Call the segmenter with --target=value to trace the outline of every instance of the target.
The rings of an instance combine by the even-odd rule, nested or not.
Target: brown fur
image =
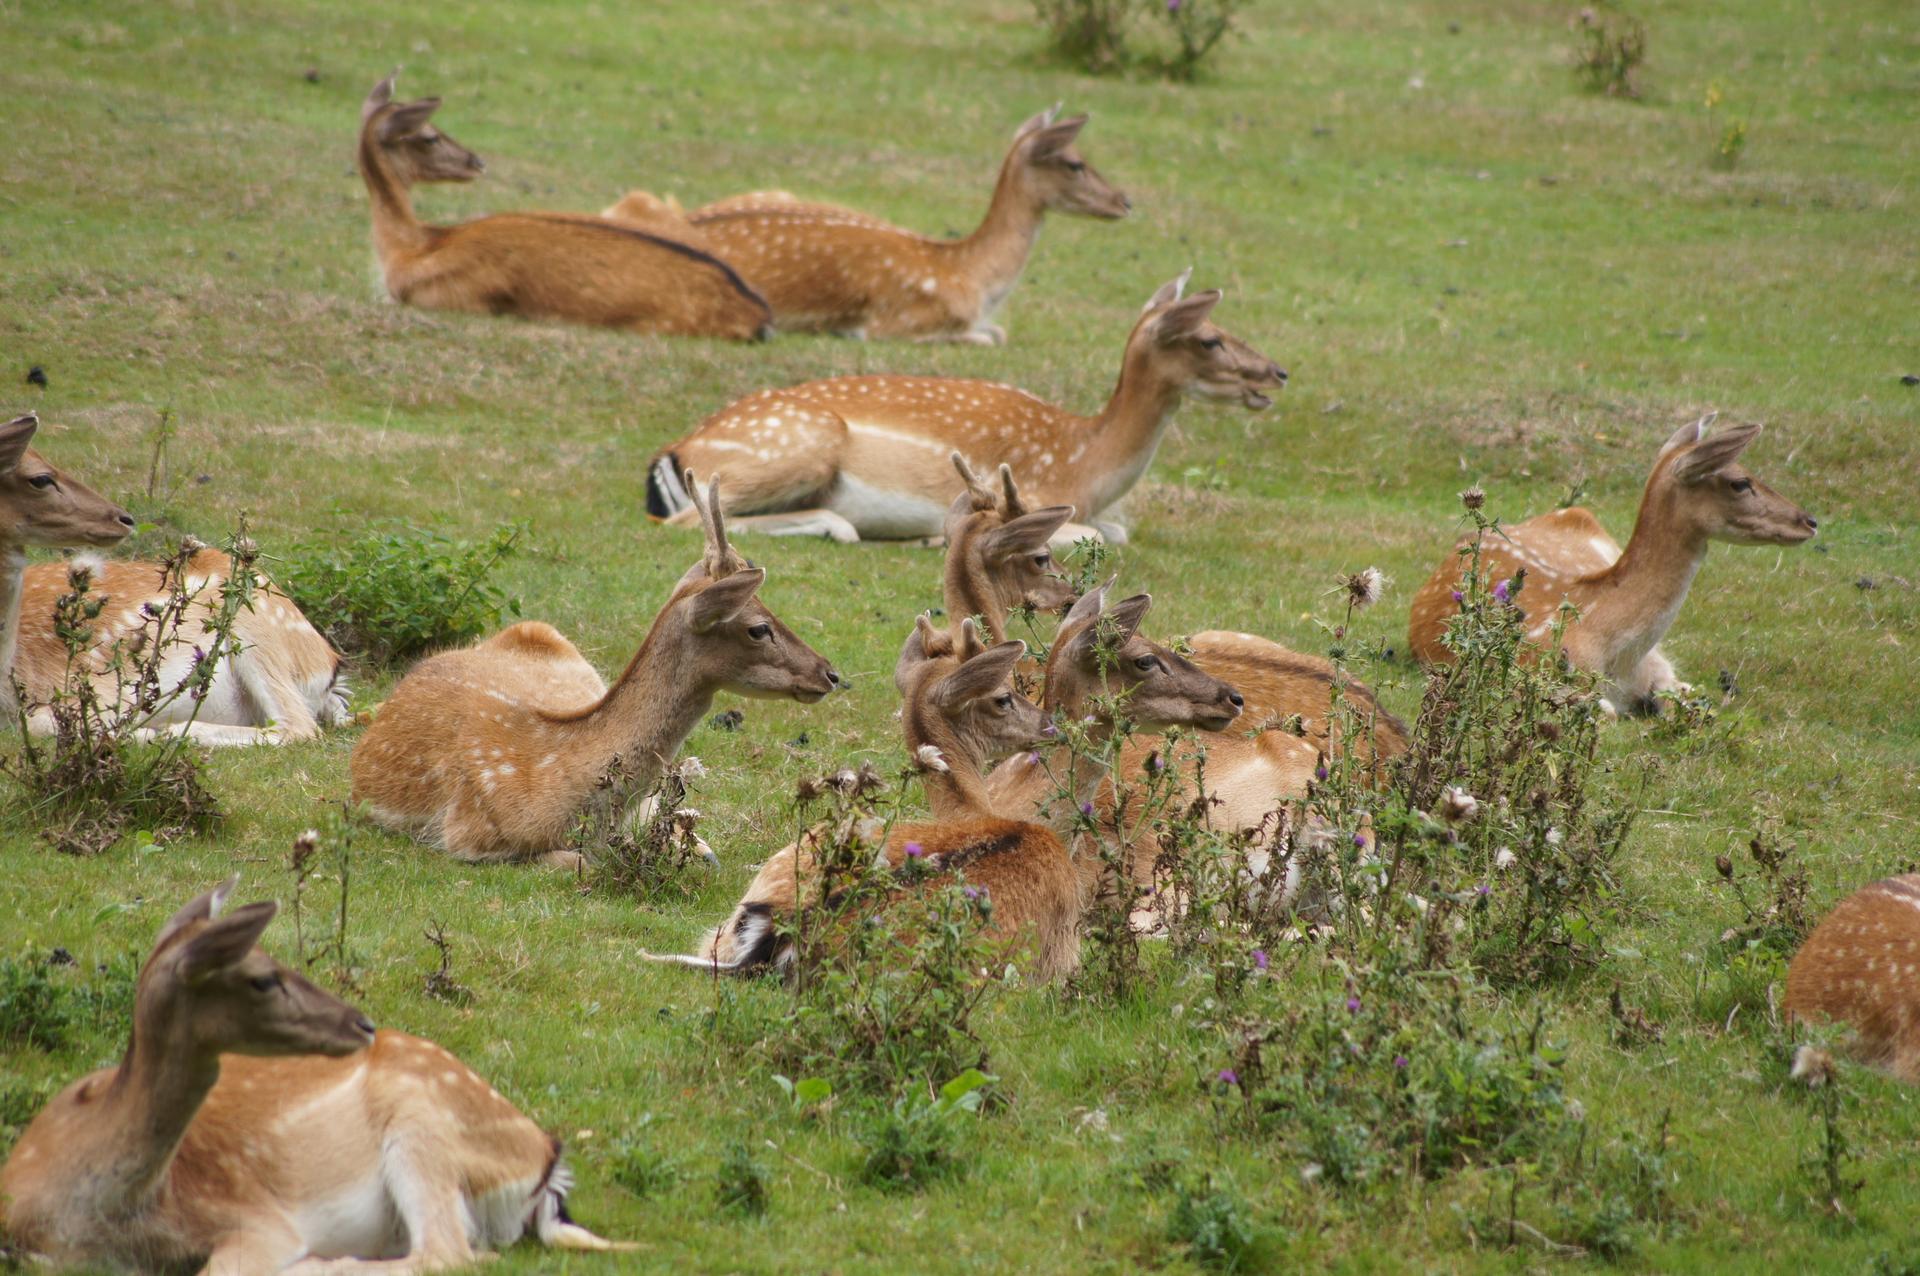
[[[1815,520],[1753,476],[1735,460],[1761,431],[1757,425],[1705,434],[1712,415],[1679,430],[1662,448],[1647,483],[1632,536],[1623,552],[1588,509],[1557,510],[1488,534],[1482,544],[1482,572],[1490,584],[1526,572],[1518,599],[1534,643],[1545,644],[1563,598],[1578,607],[1581,614],[1566,630],[1565,651],[1572,664],[1606,678],[1610,702],[1618,709],[1649,708],[1658,691],[1686,689],[1657,645],[1675,619],[1712,539],[1739,544],[1796,545],[1815,535]],[[1410,616],[1409,648],[1423,663],[1449,663],[1453,656],[1440,639],[1459,605],[1452,600],[1468,562],[1459,553],[1471,540],[1464,537],[1415,596]]]
[[[729,514],[751,516],[735,523],[763,531],[829,535],[838,540],[915,538],[940,534],[949,504],[967,488],[948,458],[957,449],[982,472],[1009,463],[1019,474],[1034,506],[1070,505],[1094,525],[1066,524],[1056,535],[1056,544],[1086,535],[1124,542],[1125,529],[1109,515],[1148,467],[1179,402],[1189,391],[1262,409],[1285,380],[1285,371],[1209,321],[1219,292],[1182,297],[1179,280],[1157,292],[1128,339],[1119,381],[1104,411],[1083,418],[1002,383],[933,377],[849,376],[754,393],[718,412],[655,458],[656,490],[648,508],[677,522],[691,522],[691,511],[658,505],[660,467],[677,467],[726,477]],[[873,492],[887,494],[885,509],[874,509]]]
[[[1338,678],[1345,697],[1357,715],[1363,730],[1372,728],[1358,740],[1361,757],[1376,752],[1384,760],[1404,754],[1409,743],[1407,725],[1380,705],[1374,692],[1362,682],[1340,672],[1331,660],[1298,652],[1258,635],[1212,629],[1191,636],[1186,643],[1187,653],[1196,665],[1233,684],[1247,700],[1244,722],[1253,727],[1278,726],[1292,716],[1299,715],[1306,737],[1322,748],[1327,747],[1331,689]]]
[[[606,1249],[606,1242],[562,1221],[558,1144],[441,1047],[402,1034],[376,1031],[363,1015],[256,947],[275,905],[258,904],[219,916],[232,881],[184,907],[164,928],[139,978],[130,1046],[119,1066],[82,1077],[54,1097],[26,1129],[0,1173],[0,1208],[13,1243],[56,1262],[156,1270],[203,1264],[206,1273],[251,1276],[311,1259],[337,1259],[326,1270],[361,1271],[357,1258],[406,1260],[365,1266],[364,1271],[428,1271],[475,1261],[465,1221],[479,1199],[495,1197],[482,1247],[508,1243],[529,1228],[550,1244]]]
[[[991,320],[1023,271],[1046,211],[1055,210],[1110,220],[1126,216],[1130,204],[1081,158],[1073,144],[1087,117],[1058,121],[1049,112],[1023,125],[1004,160],[987,215],[974,234],[955,240],[933,239],[900,229],[871,216],[825,204],[802,202],[778,192],[739,196],[695,211],[684,219],[701,242],[732,263],[768,298],[780,329],[795,331],[827,331],[877,338],[949,339],[1000,345],[1006,334]],[[673,205],[634,191],[614,207],[619,215],[646,217],[646,224],[674,226],[662,217]]]
[[[399,302],[430,308],[617,327],[637,332],[753,340],[770,334],[772,314],[763,298],[725,261],[687,242],[622,221],[581,215],[541,212],[498,214],[451,226],[423,225],[414,214],[409,188],[417,181],[470,181],[485,168],[479,158],[428,123],[440,100],[393,103],[393,76],[376,86],[364,105],[357,159],[371,199],[374,244],[388,292]]]
[[[1920,874],[1908,874],[1875,882],[1846,897],[1814,930],[1790,964],[1783,1007],[1790,1019],[1843,1021],[1852,1028],[1852,1048],[1863,1061],[1886,1070],[1908,1084],[1920,1084],[1920,910]]]

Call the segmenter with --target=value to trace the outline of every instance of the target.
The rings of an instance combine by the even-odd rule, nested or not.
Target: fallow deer
[[[1183,297],[1185,275],[1156,292],[1128,338],[1119,381],[1105,409],[1093,417],[1078,416],[1004,383],[912,376],[848,376],[757,392],[716,413],[651,461],[647,502],[651,516],[683,524],[694,518],[681,470],[719,474],[727,480],[736,527],[788,535],[824,535],[836,540],[927,538],[941,533],[949,504],[965,487],[948,459],[958,449],[980,470],[1012,464],[1039,505],[1072,505],[1092,526],[1068,522],[1055,533],[1056,545],[1093,535],[1121,544],[1127,537],[1114,509],[1147,469],[1181,399],[1190,391],[1261,411],[1285,382],[1285,371],[1210,321],[1219,291]]]
[[[970,620],[961,622],[959,640],[933,628],[923,615],[903,651],[895,676],[906,700],[901,721],[910,756],[933,761],[924,781],[937,817],[931,822],[894,825],[882,849],[894,868],[917,856],[942,882],[961,871],[969,885],[988,891],[993,905],[988,934],[1029,945],[1031,977],[1044,983],[1070,971],[1077,962],[1081,884],[1060,837],[1039,824],[996,817],[989,806],[982,771],[993,758],[1045,743],[1054,732],[1050,719],[1011,686],[1011,673],[1026,652],[1025,643],[1013,641],[985,647]],[[791,940],[781,935],[779,921],[793,917],[799,902],[820,891],[812,834],[769,857],[728,919],[701,939],[695,954],[653,958],[719,973],[747,973],[767,968],[786,969],[795,957]]]
[[[470,647],[432,656],[408,672],[352,754],[353,793],[381,824],[441,845],[458,859],[473,861],[541,859],[554,864],[575,864],[577,855],[562,848],[575,816],[618,765],[622,789],[610,799],[619,803],[650,788],[721,690],[748,696],[818,702],[841,682],[832,667],[755,598],[766,573],[750,566],[729,546],[715,480],[700,505],[706,536],[705,556],[682,577],[629,664],[610,689],[571,643],[547,623],[520,622]]]
[[[946,550],[943,568],[943,603],[950,618],[975,618],[994,642],[1006,641],[1009,613],[1024,608],[1039,613],[1059,612],[1077,599],[1075,588],[1062,574],[1050,548],[1053,537],[1074,515],[1073,507],[1064,505],[1032,510],[1021,496],[1009,467],[1001,465],[997,491],[974,472],[958,451],[949,458],[966,487],[949,508],[943,528]]]
[[[1905,1083],[1920,1084],[1920,947],[1920,874],[1906,874],[1875,882],[1846,897],[1813,931],[1790,963],[1783,1008],[1792,1020],[1839,1020],[1852,1028],[1851,1047],[1864,1063],[1883,1068]]]
[[[426,308],[566,321],[648,333],[705,336],[742,340],[763,339],[772,332],[772,313],[763,297],[727,262],[692,245],[630,223],[591,216],[544,212],[495,214],[452,226],[425,225],[414,214],[410,189],[419,182],[470,182],[484,170],[482,159],[430,124],[440,99],[393,102],[393,75],[376,85],[363,105],[357,161],[370,196],[374,247],[388,293],[397,301]]]
[[[116,644],[166,641],[158,672],[163,703],[141,721],[140,731],[183,733],[209,746],[277,743],[314,737],[322,725],[340,725],[349,717],[339,655],[286,596],[256,572],[251,606],[236,616],[232,635],[238,650],[224,651],[206,694],[197,701],[178,693],[203,655],[194,645],[206,637],[233,562],[222,552],[202,547],[188,563],[185,586],[193,592],[177,623],[158,633],[167,602],[166,570],[158,562],[85,560],[28,565],[23,551],[30,545],[105,547],[119,542],[135,526],[131,516],[48,462],[30,447],[39,418],[29,413],[0,427],[0,553],[0,670],[7,670],[0,706],[24,714],[28,729],[42,735],[54,731],[53,703],[78,676],[91,678],[110,711],[133,712],[115,702],[129,690],[105,667]],[[93,623],[91,654],[75,664],[54,625],[55,602],[73,588],[72,573],[86,572],[89,594],[103,606]]]
[[[1606,705],[1612,712],[1657,710],[1659,692],[1688,690],[1657,646],[1675,620],[1712,540],[1736,544],[1797,545],[1815,536],[1816,521],[1736,462],[1761,431],[1758,423],[1706,434],[1715,413],[1679,429],[1661,448],[1645,488],[1633,532],[1623,551],[1588,509],[1575,507],[1544,514],[1484,536],[1481,549],[1483,578],[1502,582],[1525,572],[1519,598],[1523,609],[1531,642],[1544,643],[1563,599],[1578,608],[1579,616],[1566,627],[1564,649],[1572,664],[1606,679]],[[1415,596],[1410,617],[1409,648],[1422,663],[1449,663],[1454,655],[1441,640],[1458,606],[1468,538],[1463,539]]]
[[[375,1027],[365,1016],[256,946],[278,907],[269,902],[223,911],[235,880],[186,904],[163,928],[137,982],[130,1043],[119,1066],[95,1072],[65,1087],[34,1117],[0,1170],[0,1218],[13,1244],[54,1264],[148,1271],[197,1269],[212,1276],[251,1276],[271,1272],[425,1272],[466,1265],[530,1232],[549,1247],[604,1250],[611,1244],[569,1221],[563,1203],[570,1181],[558,1143],[452,1055],[431,1042]]]
[[[736,266],[770,302],[778,328],[792,331],[826,331],[864,338],[912,338],[1003,345],[1006,332],[992,320],[1023,272],[1046,213],[1053,210],[1113,221],[1127,216],[1131,203],[1085,162],[1074,145],[1088,117],[1057,118],[1057,107],[1022,124],[1003,163],[986,216],[974,233],[956,240],[932,239],[839,206],[799,201],[784,192],[758,192],[731,198],[684,215],[698,241]],[[634,191],[608,210],[610,216],[671,228],[673,204]]]

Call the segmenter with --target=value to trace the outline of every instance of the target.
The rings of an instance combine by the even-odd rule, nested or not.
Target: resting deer
[[[621,786],[609,799],[619,803],[650,788],[721,690],[748,696],[818,702],[840,683],[835,670],[756,599],[766,573],[748,566],[728,543],[715,480],[700,507],[706,531],[705,557],[682,577],[630,663],[610,689],[571,643],[549,624],[522,621],[470,647],[432,656],[409,671],[352,753],[353,794],[381,824],[441,845],[457,858],[470,861],[542,860],[559,865],[577,864],[577,854],[562,849],[576,815],[618,768]]]
[[[34,1117],[0,1171],[0,1217],[13,1244],[54,1264],[149,1271],[197,1269],[211,1276],[252,1276],[272,1272],[426,1272],[467,1265],[530,1231],[549,1247],[604,1250],[612,1245],[569,1221],[563,1204],[570,1182],[557,1142],[445,1050],[431,1042],[376,1028],[363,1014],[273,959],[256,945],[278,907],[269,901],[225,912],[231,881],[185,905],[164,927],[138,978],[131,1039],[121,1063],[69,1084]]]
[[[736,526],[777,534],[824,535],[840,541],[929,537],[940,534],[950,502],[965,488],[948,459],[958,449],[980,470],[1010,463],[1040,505],[1072,505],[1092,526],[1068,523],[1056,532],[1056,544],[1090,536],[1126,541],[1114,508],[1146,471],[1181,399],[1189,391],[1261,411],[1286,379],[1285,371],[1210,321],[1219,291],[1182,297],[1185,275],[1156,292],[1128,339],[1119,381],[1105,409],[1094,417],[1077,416],[1003,383],[912,376],[849,376],[754,393],[715,414],[651,461],[647,511],[656,518],[684,524],[694,517],[681,473],[685,468],[724,476]]]
[[[1817,521],[1736,463],[1761,430],[1758,424],[1704,433],[1715,418],[1711,414],[1677,431],[1662,447],[1647,483],[1631,537],[1623,551],[1589,510],[1577,507],[1553,511],[1486,535],[1481,548],[1483,577],[1495,581],[1525,573],[1521,601],[1533,643],[1544,643],[1563,599],[1579,608],[1579,616],[1566,628],[1564,647],[1571,664],[1604,677],[1609,710],[1655,710],[1659,692],[1687,690],[1658,646],[1677,616],[1712,540],[1741,544],[1797,545],[1815,536]],[[1454,655],[1440,639],[1455,612],[1468,537],[1440,566],[1414,599],[1409,628],[1409,649],[1423,663],[1449,663]]]
[[[991,759],[1043,743],[1054,733],[1052,723],[1036,705],[1014,691],[1009,679],[1027,649],[1019,640],[985,647],[971,621],[962,621],[958,641],[937,630],[922,616],[902,653],[895,678],[906,699],[901,720],[910,756],[933,760],[924,782],[936,814],[933,822],[894,825],[883,849],[894,868],[917,855],[945,881],[953,871],[963,872],[969,885],[987,890],[993,903],[989,935],[1030,945],[1030,975],[1044,983],[1070,971],[1077,962],[1080,884],[1065,847],[1051,830],[1033,823],[996,817],[989,804],[981,772]],[[702,938],[695,954],[653,958],[721,973],[789,968],[795,954],[779,923],[794,916],[798,900],[819,894],[819,879],[810,836],[772,855],[758,873],[728,920]]]
[[[1844,899],[1812,932],[1793,959],[1788,970],[1784,1008],[1791,1019],[1844,1021],[1853,1031],[1851,1046],[1863,1062],[1885,1069],[1904,1083],[1920,1084],[1920,987],[1915,977],[1920,964],[1920,874],[1907,874],[1874,882]]]
[[[834,205],[799,201],[784,192],[754,192],[680,215],[676,206],[643,192],[632,192],[608,210],[608,216],[679,233],[674,218],[681,215],[697,241],[732,263],[767,297],[779,328],[792,331],[826,331],[858,337],[951,340],[997,345],[1007,338],[992,318],[1018,282],[1048,211],[1115,220],[1127,216],[1130,201],[1086,163],[1074,145],[1088,117],[1057,120],[1057,107],[1030,119],[1018,130],[1002,166],[985,219],[973,234],[953,241],[928,238]]]
[[[27,546],[105,547],[120,542],[135,525],[131,516],[46,460],[30,447],[39,418],[29,413],[0,427],[0,592],[0,668],[11,672],[0,689],[0,707],[24,714],[29,731],[50,735],[56,726],[51,704],[79,677],[90,677],[109,711],[134,711],[117,701],[135,691],[106,667],[116,644],[131,648],[163,637],[169,645],[159,667],[159,688],[166,701],[142,720],[141,731],[182,733],[208,746],[277,743],[314,737],[322,725],[340,725],[349,715],[339,656],[287,597],[256,573],[252,606],[235,617],[232,636],[239,650],[223,652],[212,682],[199,702],[179,693],[199,658],[195,641],[204,641],[233,563],[225,553],[203,548],[188,562],[187,584],[194,592],[177,624],[156,635],[167,598],[164,566],[158,562],[85,560],[27,565]],[[104,605],[94,622],[90,653],[71,667],[67,645],[54,629],[55,602],[74,587],[69,575],[85,571],[91,597]]]
[[[729,264],[709,252],[640,226],[591,216],[543,212],[498,214],[451,226],[424,225],[414,214],[410,189],[419,182],[470,182],[485,169],[479,157],[430,124],[440,99],[393,102],[394,75],[376,84],[363,106],[357,162],[370,195],[374,246],[387,291],[397,301],[426,308],[566,321],[642,332],[754,340],[770,336],[773,316],[764,299]]]
[[[1063,576],[1050,548],[1052,539],[1074,514],[1073,507],[1064,505],[1032,510],[1021,496],[1009,467],[1000,466],[998,491],[973,471],[959,452],[949,455],[966,488],[950,505],[944,525],[943,601],[948,617],[976,619],[995,643],[1007,640],[1007,618],[1014,609],[1023,608],[1042,613],[1058,612],[1076,600],[1075,587]]]

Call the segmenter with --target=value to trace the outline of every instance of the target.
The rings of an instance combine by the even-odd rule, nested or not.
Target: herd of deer
[[[619,760],[635,797],[650,789],[719,692],[818,702],[843,682],[759,597],[767,575],[734,550],[728,529],[851,540],[937,538],[944,543],[945,629],[920,616],[895,668],[905,748],[924,770],[929,819],[892,828],[883,851],[992,892],[994,933],[1024,947],[1027,976],[1046,982],[1075,967],[1082,913],[1107,867],[1075,843],[1076,815],[1114,802],[1115,784],[1147,766],[1151,733],[1185,727],[1205,740],[1210,821],[1252,834],[1261,873],[1330,741],[1326,717],[1336,679],[1366,728],[1352,746],[1385,763],[1408,747],[1405,726],[1330,663],[1251,634],[1210,630],[1174,650],[1141,635],[1152,598],[1073,590],[1055,564],[1053,548],[1085,537],[1124,540],[1116,508],[1146,470],[1179,402],[1189,391],[1265,409],[1287,374],[1211,320],[1219,292],[1185,293],[1185,275],[1153,293],[1127,339],[1113,396],[1096,416],[1079,416],[1005,384],[933,377],[850,376],[755,393],[721,410],[648,463],[647,510],[661,523],[700,523],[706,543],[611,686],[556,628],[532,621],[422,661],[402,679],[351,753],[352,795],[378,821],[469,861],[577,862],[567,832]],[[373,1024],[257,947],[275,905],[224,909],[232,882],[189,903],[162,930],[139,978],[131,1042],[120,1064],[70,1084],[33,1120],[0,1171],[0,1207],[11,1243],[57,1262],[232,1272],[437,1271],[531,1233],[548,1245],[602,1250],[610,1244],[568,1221],[560,1146],[444,1049]],[[414,305],[743,339],[781,329],[1001,343],[992,315],[1016,283],[1047,209],[1120,219],[1131,207],[1075,150],[1086,117],[1035,116],[1017,131],[979,231],[953,242],[924,238],[857,211],[761,191],[693,210],[635,191],[600,216],[525,212],[436,227],[414,217],[412,185],[477,177],[483,162],[430,123],[439,101],[394,102],[390,76],[365,101],[358,147],[380,267],[393,298]],[[1790,546],[1814,536],[1815,521],[1738,464],[1759,426],[1708,432],[1711,416],[1681,429],[1660,448],[1624,549],[1586,509],[1565,509],[1504,528],[1481,547],[1488,578],[1526,573],[1524,612],[1539,639],[1565,599],[1579,609],[1563,635],[1568,658],[1599,676],[1613,708],[1642,711],[1682,684],[1659,649],[1713,540]],[[79,676],[114,696],[104,652],[142,633],[163,577],[156,563],[93,563],[99,665],[72,669],[51,614],[71,567],[26,562],[28,546],[108,548],[132,530],[132,517],[33,451],[36,416],[0,425],[0,654],[9,706],[29,732],[52,729],[48,706]],[[1920,1083],[1920,876],[1870,885],[1837,907],[1792,964],[1786,1008],[1851,1023],[1863,1053]],[[263,578],[205,697],[138,724],[217,745],[295,741],[348,721],[340,657],[286,596]],[[677,962],[717,973],[785,968],[793,958],[781,924],[818,876],[807,838],[769,856],[731,914]],[[1413,599],[1408,647],[1421,662],[1443,661],[1463,563],[1456,546]],[[231,560],[208,548],[193,556],[173,675],[184,677]],[[1030,701],[1026,645],[1006,636],[1015,609],[1063,614]],[[1111,767],[1055,729],[1065,717],[1110,740],[1117,706],[1133,723]],[[1119,871],[1150,886],[1153,855],[1142,845]]]

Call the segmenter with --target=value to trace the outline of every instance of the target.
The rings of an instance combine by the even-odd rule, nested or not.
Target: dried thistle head
[[[1346,593],[1349,604],[1357,611],[1366,609],[1378,602],[1382,594],[1386,578],[1376,567],[1369,567],[1363,571],[1339,578],[1339,583]]]
[[[1484,491],[1477,483],[1459,493],[1463,506],[1470,511],[1477,511],[1484,507],[1486,496]]]
[[[1817,1089],[1832,1082],[1838,1073],[1832,1054],[1823,1049],[1804,1043],[1796,1047],[1791,1062],[1790,1075],[1793,1079],[1801,1081],[1810,1089]]]
[[[1438,815],[1449,824],[1463,823],[1472,820],[1478,813],[1480,803],[1471,793],[1458,786],[1448,786],[1442,793],[1438,808]]]
[[[920,769],[934,773],[947,774],[951,769],[941,750],[933,744],[922,744],[915,753],[915,763]]]

